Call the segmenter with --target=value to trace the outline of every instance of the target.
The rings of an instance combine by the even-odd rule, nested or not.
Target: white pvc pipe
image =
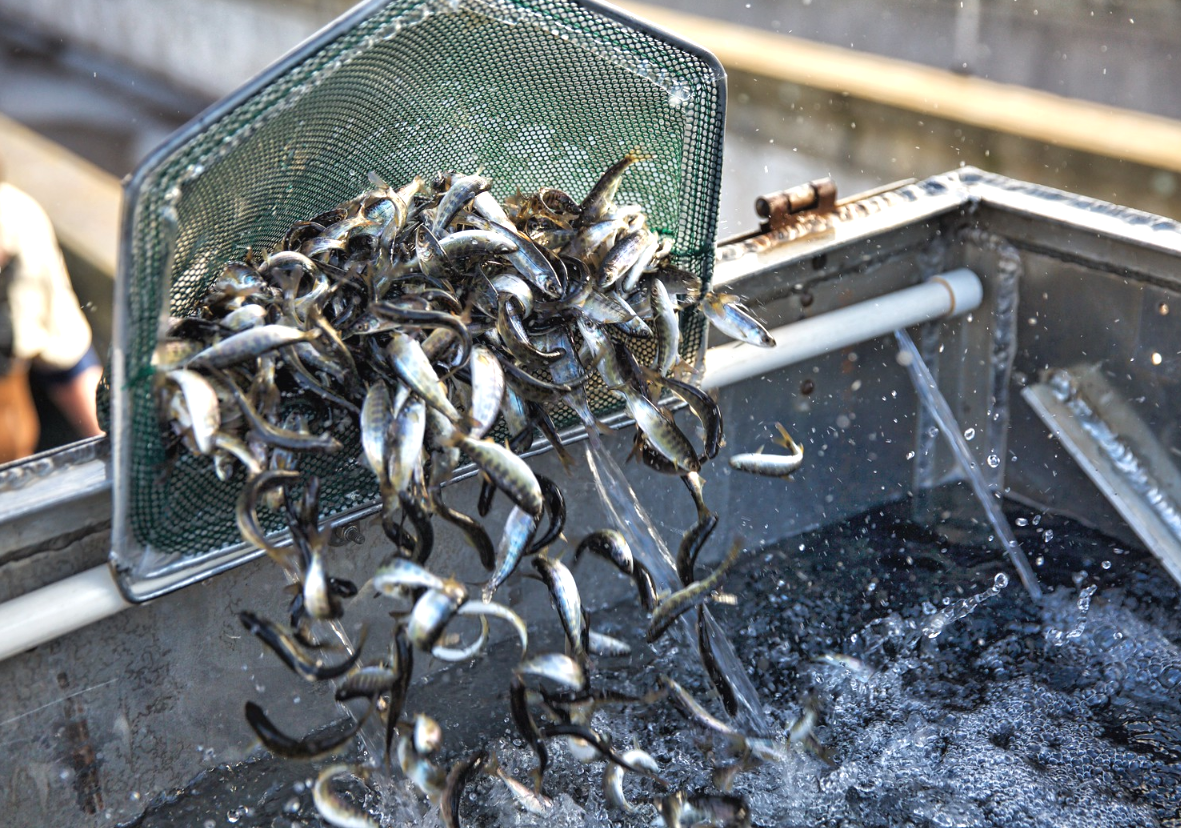
[[[101,565],[0,604],[0,661],[115,614],[131,605],[123,597],[107,565]]]
[[[707,350],[704,388],[718,388],[920,323],[965,313],[979,306],[983,289],[976,274],[960,268],[919,285],[772,330],[777,345],[769,350],[735,342]],[[103,565],[0,604],[0,661],[120,612],[132,605],[124,599],[108,566]]]
[[[708,348],[705,358],[704,389],[714,389],[765,374],[775,370],[928,321],[962,314],[979,307],[983,296],[982,284],[976,274],[964,267],[932,278],[921,284],[771,330],[777,344],[771,349],[738,342]]]

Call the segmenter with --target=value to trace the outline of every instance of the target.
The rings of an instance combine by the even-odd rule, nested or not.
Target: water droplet
[[[914,458],[916,454],[914,451],[909,451],[906,455],[906,460],[910,460]]]
[[[1054,536],[1054,531],[1050,529],[1046,529],[1043,534],[1043,538],[1045,542],[1049,542],[1053,540]]]
[[[1023,517],[1020,517],[1015,520],[1015,524],[1020,527],[1025,527],[1029,525],[1029,520]]]
[[[976,435],[976,430],[970,427],[964,431],[964,438],[969,441],[973,440]]]
[[[988,455],[986,462],[989,467],[994,469],[999,467],[1001,461],[998,455],[994,453]]]
[[[1105,560],[1101,562],[1101,568],[1105,570],[1111,569],[1112,563],[1110,560]]]

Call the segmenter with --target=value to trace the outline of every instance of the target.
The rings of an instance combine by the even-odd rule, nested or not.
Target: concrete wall
[[[176,85],[214,99],[232,91],[353,4],[339,0],[305,0],[298,2],[219,0],[39,0],[35,3],[0,0],[0,13],[163,78]]]
[[[1037,0],[838,0],[748,0],[719,3],[714,0],[644,0],[673,9],[718,18],[758,28],[1009,83],[1018,84],[1066,96],[1181,118],[1181,93],[1175,81],[1181,66],[1181,4],[1168,0]]]
[[[651,0],[659,5],[814,40],[1089,100],[1181,118],[1181,91],[1174,82],[1181,60],[1181,6],[1170,0],[1042,0],[1036,3],[993,0],[841,0],[837,3],[808,0],[758,0],[718,3],[713,0]],[[225,94],[351,6],[347,0],[41,0],[0,0],[1,12],[212,97]]]

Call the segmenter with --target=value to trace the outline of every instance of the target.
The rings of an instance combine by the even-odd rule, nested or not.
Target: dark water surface
[[[1010,504],[1006,509],[1048,595],[1035,606],[1016,582],[998,551],[950,544],[907,521],[905,506],[883,508],[759,552],[749,552],[724,585],[739,601],[713,606],[762,697],[784,747],[784,759],[737,775],[733,790],[749,799],[755,826],[907,826],[934,828],[1002,826],[1181,826],[1181,592],[1149,555],[1065,520]],[[320,826],[310,795],[315,766],[265,758],[242,765],[216,767],[147,811],[136,826]],[[444,763],[486,746],[514,776],[526,782],[535,760],[507,721],[506,680],[486,675],[516,658],[506,643],[476,663],[414,686],[408,708],[437,716],[446,731]],[[627,815],[606,810],[601,786],[603,762],[582,765],[555,739],[545,789],[555,803],[544,817],[523,812],[501,782],[483,776],[470,785],[461,807],[465,825],[573,826],[650,825],[659,818],[648,804]],[[674,788],[714,792],[712,770],[732,761],[726,742],[690,724],[667,703],[601,708],[593,722],[623,749],[638,745],[651,753]],[[643,643],[639,609],[627,605],[592,615],[594,628],[629,639],[636,651],[630,658],[597,660],[595,685],[640,693],[655,686],[658,672],[672,673],[717,715],[721,711],[683,645],[666,638],[653,653]],[[438,813],[399,774],[351,789],[383,825],[441,825]],[[787,734],[807,708],[815,715],[814,743],[786,744]],[[656,793],[650,782],[627,775],[623,787],[635,804]],[[556,637],[530,645],[535,652],[561,647]]]

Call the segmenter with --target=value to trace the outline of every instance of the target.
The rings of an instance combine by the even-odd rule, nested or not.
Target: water
[[[974,430],[969,429],[970,435],[961,431],[948,405],[913,341],[905,330],[898,330],[895,334],[905,366],[920,399],[935,421],[960,465],[974,494],[984,510],[993,529],[1013,564],[1028,594],[1036,600],[1042,595],[1036,576],[1002,512],[999,494],[985,479],[967,442],[974,436]]]
[[[749,799],[757,826],[889,826],[991,828],[1135,828],[1178,825],[1181,799],[1181,591],[1147,552],[1115,552],[1116,542],[1069,521],[1008,506],[1019,542],[1037,544],[1046,558],[1038,572],[1047,594],[1035,604],[1020,590],[997,588],[1004,563],[988,548],[952,545],[908,521],[909,505],[903,502],[749,554],[733,572],[726,589],[749,599],[714,611],[769,712],[772,730],[784,735],[807,706],[817,713],[817,748],[792,747],[783,761],[737,775],[734,789]],[[166,802],[157,802],[137,824],[143,828],[178,824],[258,826],[318,826],[307,785],[316,772],[310,764],[265,760],[212,769]],[[654,811],[643,805],[631,816],[606,811],[601,790],[602,764],[582,765],[556,740],[545,790],[556,802],[544,817],[521,812],[501,782],[476,779],[462,805],[463,826],[650,826]],[[493,748],[508,771],[524,779],[534,760],[506,720],[505,699],[487,690],[486,672],[479,663],[442,674],[412,688],[412,705],[428,693],[446,731],[448,760],[478,746]],[[593,722],[628,748],[634,739],[654,756],[673,785],[711,789],[713,765],[725,762],[725,745],[689,724],[667,705],[603,708]],[[600,662],[596,685],[640,692],[653,686],[657,672],[669,672],[717,713],[690,653],[676,645],[653,654],[640,645],[643,614],[631,600],[595,618],[603,630],[639,644],[632,659]],[[348,789],[386,825],[440,826],[439,814],[398,777]],[[651,783],[626,776],[624,786],[633,803],[653,794]],[[484,668],[512,655],[512,643],[492,651]]]
[[[591,439],[586,442],[586,461],[602,503],[616,526],[626,539],[636,559],[649,570],[658,591],[674,592],[682,587],[676,572],[675,561],[663,539],[615,460],[599,441]],[[731,683],[738,706],[738,722],[751,733],[768,733],[770,725],[763,711],[757,692],[749,680],[730,643],[708,609],[702,611],[715,658]],[[696,649],[696,636],[693,629],[692,612],[681,616],[677,625],[681,644],[692,651]]]

